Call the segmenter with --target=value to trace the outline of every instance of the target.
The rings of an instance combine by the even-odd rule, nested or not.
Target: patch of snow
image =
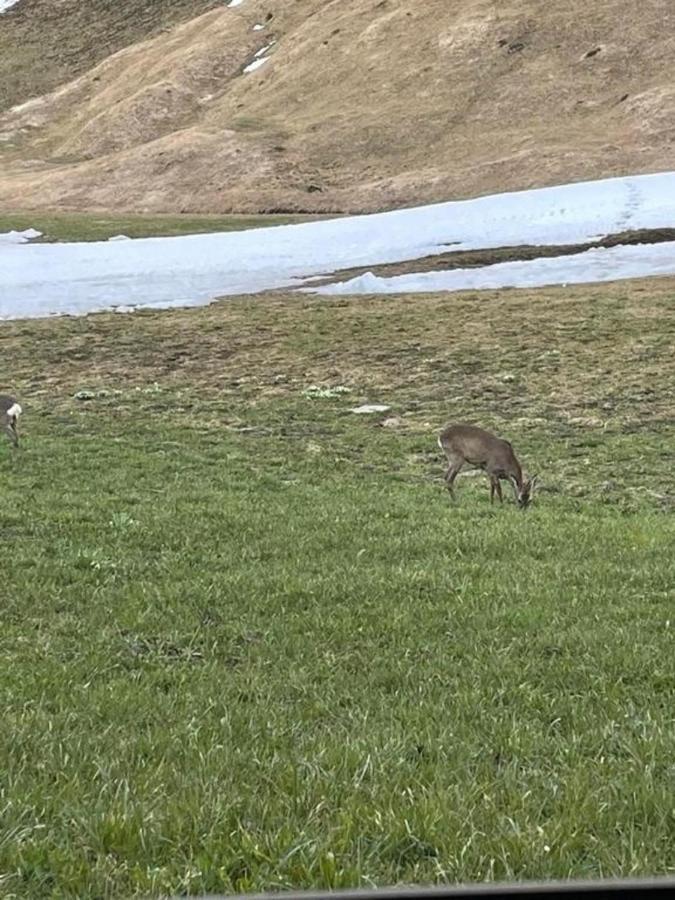
[[[268,44],[257,51],[254,55],[256,59],[264,55],[264,54],[277,42],[273,40]]]
[[[8,112],[11,114],[22,112],[28,109],[45,105],[45,99],[42,97],[36,97],[11,107]]]
[[[127,241],[132,239],[126,235],[122,234],[118,234],[110,237],[108,239],[109,242],[123,241]]]
[[[389,278],[376,277],[370,272],[345,282],[303,289],[303,291],[329,295],[369,294],[382,293],[415,293],[513,287],[541,287],[546,285],[592,283],[658,275],[675,275],[675,241],[656,244],[620,245],[609,248],[594,248],[580,254],[501,263],[476,268],[408,274]]]
[[[392,408],[388,405],[376,404],[366,404],[350,410],[352,413],[359,414],[365,414],[387,412]]]
[[[309,286],[308,278],[354,267],[363,269],[385,263],[408,261],[443,252],[446,244],[454,240],[460,250],[529,244],[551,246],[586,242],[594,235],[615,233],[630,229],[675,227],[675,172],[618,178],[485,197],[388,212],[237,232],[66,244],[0,242],[0,319],[63,314],[81,314],[120,305],[157,308],[205,304],[221,296]],[[366,293],[382,290],[450,290],[468,287],[567,283],[658,274],[675,274],[675,245],[671,243],[589,251],[579,255],[502,264],[476,269],[398,276],[406,282],[366,275],[348,288]],[[349,289],[334,285],[312,290]]]
[[[358,293],[377,293],[379,290],[384,279],[376,276],[371,270],[345,282],[340,282],[333,285],[325,285],[319,288],[313,289],[318,292],[331,293],[339,293],[341,288],[346,287],[346,285],[355,285],[358,289]],[[304,291],[308,292],[311,290],[307,288]]]
[[[228,8],[236,7],[240,5],[244,1],[242,0],[230,0],[227,4]]]
[[[255,24],[252,29],[254,31],[259,31],[264,29],[266,25],[262,24]]]
[[[264,63],[268,61],[269,57],[264,57],[262,58],[256,59],[248,65],[244,67],[243,72],[245,73],[249,73],[261,67]]]
[[[42,236],[42,232],[30,228],[23,231],[18,231],[12,230],[5,233],[0,233],[0,243],[5,244],[25,244],[36,238]]]
[[[4,13],[11,7],[20,1],[18,0],[0,0],[0,14]]]

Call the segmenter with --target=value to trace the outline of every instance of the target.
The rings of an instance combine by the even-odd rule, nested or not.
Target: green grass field
[[[3,600],[0,757],[0,894],[9,897],[123,897],[400,883],[617,876],[673,872],[675,867],[674,442],[675,435],[674,284],[658,281],[601,287],[328,301],[300,295],[236,299],[203,309],[4,323],[0,338],[4,386],[16,390],[24,406],[22,450],[0,445]],[[460,477],[454,505],[444,490],[436,432],[450,418],[476,422],[510,437],[527,470],[540,472],[542,487],[531,510],[491,506],[486,478]],[[392,405],[387,416],[355,416],[349,409],[366,400]],[[312,384],[351,390],[325,399],[307,395]]]
[[[159,236],[171,236],[211,232],[239,231],[248,229],[298,223],[328,217],[304,215],[167,215],[163,216],[134,214],[113,216],[94,213],[64,213],[21,212],[17,213],[0,213],[0,233],[31,228],[41,231],[43,235],[35,242],[102,241],[121,234],[131,238]]]

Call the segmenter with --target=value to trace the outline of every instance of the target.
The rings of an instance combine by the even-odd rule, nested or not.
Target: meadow
[[[0,333],[1,382],[16,391],[24,407],[21,450],[0,443],[3,627],[0,636],[0,893],[6,897],[124,897],[391,884],[663,874],[675,870],[674,468],[675,396],[673,280],[546,290],[329,300],[288,294],[233,299],[201,309],[5,322]],[[436,432],[449,419],[478,423],[509,438],[528,471],[540,473],[541,487],[530,510],[491,504],[485,477],[459,477],[454,503],[444,489]],[[349,411],[363,402],[388,404],[386,414],[360,416]]]
[[[155,237],[245,230],[256,228],[292,224],[325,218],[319,215],[274,214],[256,215],[221,215],[213,214],[191,215],[112,215],[101,212],[19,212],[15,213],[0,213],[0,233],[35,228],[43,234],[33,243],[87,241],[102,241],[121,235],[131,238]]]

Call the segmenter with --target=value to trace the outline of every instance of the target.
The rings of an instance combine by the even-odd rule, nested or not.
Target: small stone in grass
[[[384,412],[390,411],[391,407],[387,405],[377,404],[367,404],[354,408],[350,412],[358,414],[364,414]]]

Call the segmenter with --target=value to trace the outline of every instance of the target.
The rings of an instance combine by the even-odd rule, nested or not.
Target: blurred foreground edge
[[[201,900],[290,900],[447,900],[459,898],[511,898],[526,897],[530,900],[540,897],[549,899],[557,897],[591,897],[595,900],[644,897],[675,898],[675,878],[608,880],[499,883],[434,887],[364,888],[347,890],[294,892],[281,890],[264,894],[212,895],[203,896]]]

